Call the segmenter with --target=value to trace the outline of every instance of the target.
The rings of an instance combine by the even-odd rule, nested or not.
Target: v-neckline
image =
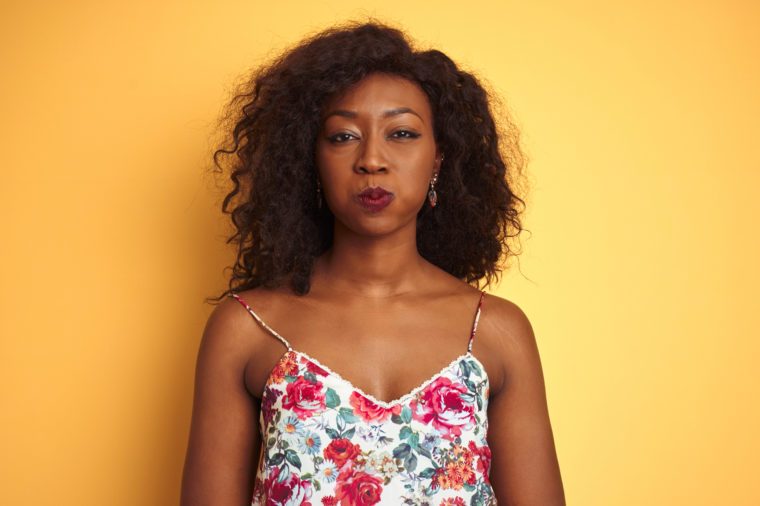
[[[352,382],[308,354],[295,349],[288,341],[272,328],[236,293],[229,294],[243,305],[252,316],[266,329],[286,346],[287,350],[283,353],[270,371],[260,398],[263,398],[268,382],[275,370],[289,353],[299,355],[325,370],[329,374],[348,387],[379,406],[387,409],[402,404],[428,386],[453,366],[466,357],[470,357],[479,367],[487,384],[491,385],[483,363],[472,354],[471,349],[480,316],[482,302],[486,294],[485,290],[480,290],[480,297],[471,329],[467,351],[453,359],[435,374],[415,387],[410,391],[398,398],[390,401],[383,401],[364,391]]]
[[[266,391],[266,387],[275,370],[290,353],[300,356],[326,371],[329,376],[331,376],[355,392],[379,406],[386,409],[390,409],[396,406],[401,406],[405,405],[407,401],[429,386],[437,379],[442,376],[450,369],[468,357],[476,363],[482,372],[486,385],[490,385],[488,375],[482,362],[469,351],[466,352],[454,358],[437,372],[405,394],[397,398],[390,401],[384,401],[365,391],[343,376],[307,353],[294,349],[296,348],[290,347],[282,354],[270,372],[265,383],[264,391],[261,396],[261,399]]]

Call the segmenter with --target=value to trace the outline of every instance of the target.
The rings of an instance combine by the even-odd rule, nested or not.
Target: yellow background
[[[760,505],[758,331],[760,136],[760,6],[750,1],[527,2],[395,1],[353,3],[332,0],[316,2],[3,2],[0,14],[1,275],[0,326],[0,503],[10,505],[176,505],[191,409],[193,367],[202,327],[212,307],[202,301],[225,286],[223,267],[233,260],[223,241],[229,230],[218,209],[219,193],[206,176],[214,122],[233,82],[247,69],[311,32],[338,21],[371,15],[400,25],[423,45],[437,47],[491,83],[509,105],[523,132],[531,182],[522,255],[494,292],[518,303],[532,320],[542,356],[550,409],[568,504],[589,506],[628,505]]]

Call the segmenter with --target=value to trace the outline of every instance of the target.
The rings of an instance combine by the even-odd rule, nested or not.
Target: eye
[[[344,132],[345,133],[339,133],[329,137],[328,138],[329,141],[334,144],[343,143],[348,140],[346,137],[352,137],[352,135]]]
[[[421,135],[414,132],[407,130],[399,130],[395,132],[391,135],[397,138],[402,138],[411,139],[419,137]],[[400,134],[405,134],[403,135]]]

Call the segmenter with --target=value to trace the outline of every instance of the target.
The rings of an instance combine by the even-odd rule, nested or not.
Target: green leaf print
[[[341,437],[339,432],[335,429],[330,427],[326,427],[325,430],[331,439],[338,439]]]
[[[481,479],[479,483],[477,496],[482,499],[483,503],[484,504],[488,503],[489,500],[492,499],[492,488],[488,485]]]
[[[483,372],[481,368],[476,362],[472,361],[471,361],[469,365],[475,372],[477,376],[482,377],[483,377]]]
[[[406,443],[402,443],[402,444],[393,449],[393,458],[405,459],[411,451],[411,446]]]
[[[403,424],[404,422],[400,416],[396,414],[393,414],[391,417],[391,421],[394,423],[399,424]]]
[[[401,416],[402,420],[406,423],[410,422],[412,418],[412,411],[410,407],[408,406],[404,406],[401,412]]]
[[[491,504],[492,494],[488,491],[488,487],[485,483],[481,481],[477,487],[477,492],[471,497],[470,504],[472,506],[486,506],[486,504]]]
[[[417,433],[413,433],[409,438],[408,442],[412,448],[417,449],[419,446],[419,434]]]
[[[296,467],[300,470],[301,468],[301,463],[300,459],[295,451],[291,449],[285,449],[285,458],[288,462]]]
[[[423,446],[417,446],[416,450],[419,454],[424,456],[432,460],[432,455],[428,449],[427,449]]]
[[[430,478],[434,475],[436,470],[435,469],[435,468],[430,467],[432,468],[427,468],[420,472],[419,476],[426,479]]]
[[[328,388],[326,391],[326,408],[334,408],[340,405],[340,398],[333,388]]]
[[[415,455],[413,455],[415,454],[410,452],[406,457],[404,460],[404,465],[406,469],[407,470],[411,472],[412,471],[416,468],[417,463],[417,459]]]
[[[460,398],[469,405],[475,401],[476,397],[474,394],[470,393],[465,393],[467,394],[460,394]]]
[[[461,361],[460,361],[459,365],[462,373],[462,376],[466,378],[469,377],[470,373],[470,368],[468,362],[465,360]]]
[[[352,408],[347,407],[339,408],[339,416],[347,423],[355,423],[359,421],[359,419],[353,412]]]
[[[270,466],[274,466],[278,465],[284,461],[286,456],[282,453],[275,453],[269,460],[269,464]]]
[[[415,432],[408,426],[403,426],[400,431],[399,435],[401,440],[406,440],[411,448],[415,449],[419,449],[419,434]]]

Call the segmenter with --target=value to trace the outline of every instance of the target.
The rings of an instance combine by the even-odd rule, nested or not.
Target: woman
[[[222,207],[232,215],[239,250],[230,285],[206,323],[198,357],[192,421],[182,488],[182,505],[303,504],[417,504],[448,505],[483,504],[562,505],[564,498],[536,342],[528,319],[516,304],[476,288],[479,279],[493,280],[500,258],[511,252],[504,241],[522,231],[512,182],[523,162],[512,123],[499,135],[483,85],[439,51],[415,51],[401,31],[372,21],[333,28],[314,35],[258,71],[231,104],[232,145],[216,154],[232,154],[232,188]]]

